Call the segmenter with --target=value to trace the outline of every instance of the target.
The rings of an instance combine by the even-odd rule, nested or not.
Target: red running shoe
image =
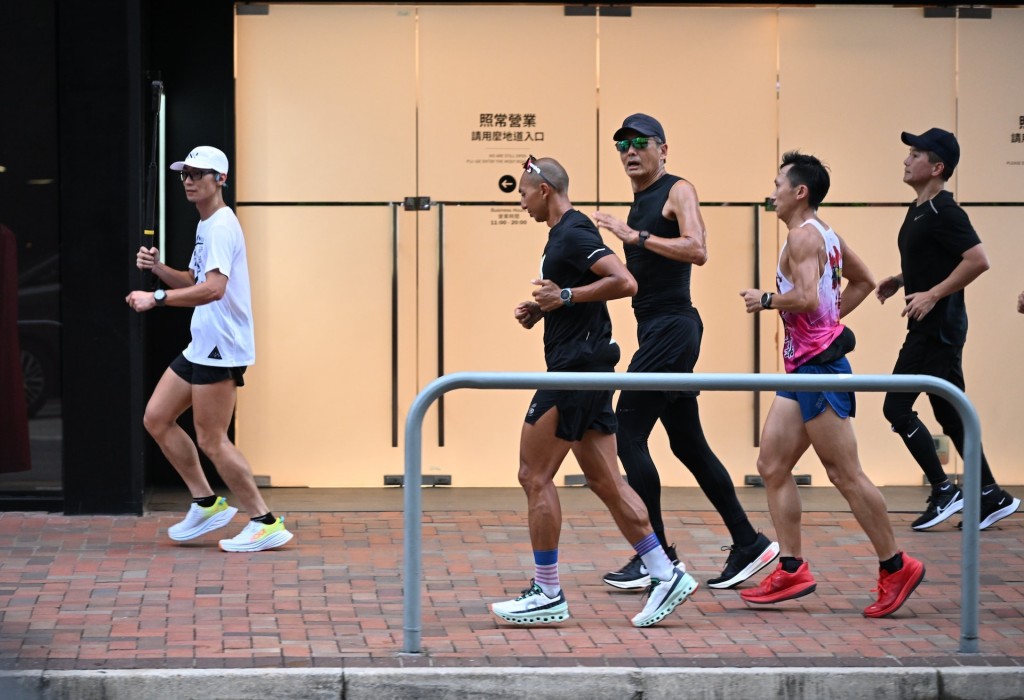
[[[780,561],[774,571],[770,574],[755,588],[744,590],[740,592],[741,597],[749,603],[762,604],[776,603],[801,597],[816,591],[816,582],[809,570],[808,564],[804,560],[796,572],[790,574],[784,570]]]
[[[925,570],[923,563],[904,553],[903,558],[903,567],[898,571],[891,574],[883,570],[880,574],[877,588],[872,590],[878,592],[878,600],[864,609],[863,616],[874,618],[885,617],[894,613],[903,605],[910,594],[914,591],[924,578]]]

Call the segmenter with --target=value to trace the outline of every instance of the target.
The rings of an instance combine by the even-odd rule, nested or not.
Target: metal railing
[[[427,410],[439,396],[456,389],[578,389],[611,390],[824,391],[927,392],[948,400],[959,414],[964,426],[964,507],[962,551],[961,653],[978,653],[979,595],[979,551],[981,427],[977,412],[962,391],[947,381],[926,375],[827,375],[634,373],[500,373],[464,372],[439,377],[421,391],[411,405],[406,419],[404,493],[404,622],[403,653],[420,654],[422,615],[422,515],[421,483],[422,471],[422,425]]]

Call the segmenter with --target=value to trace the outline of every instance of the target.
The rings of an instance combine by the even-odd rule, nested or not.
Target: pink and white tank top
[[[840,314],[842,267],[842,256],[840,240],[834,231],[815,219],[809,219],[802,225],[813,224],[822,235],[827,253],[827,266],[821,272],[817,286],[819,303],[816,310],[809,312],[780,312],[784,326],[783,358],[786,372],[790,373],[825,350],[843,330],[843,325],[839,324]],[[780,264],[777,268],[776,278],[778,293],[783,294],[794,288],[793,283],[783,275]]]

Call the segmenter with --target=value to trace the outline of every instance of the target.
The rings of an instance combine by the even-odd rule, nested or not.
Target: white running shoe
[[[274,524],[268,525],[261,522],[250,520],[244,529],[238,535],[231,539],[220,540],[219,545],[222,550],[228,552],[253,552],[262,551],[282,546],[292,539],[293,535],[284,526],[284,518],[278,517]]]
[[[660,621],[686,600],[698,587],[697,580],[677,567],[673,571],[672,577],[664,582],[652,576],[650,585],[647,591],[647,601],[642,611],[631,619],[635,627],[647,627]]]
[[[182,521],[168,528],[168,536],[175,541],[188,541],[228,524],[237,512],[237,508],[229,506],[224,497],[218,497],[215,504],[207,508],[202,507],[195,503],[192,503],[188,512]]]
[[[564,621],[570,617],[566,600],[563,592],[559,591],[558,596],[554,598],[549,598],[535,582],[531,579],[531,586],[523,590],[520,596],[512,600],[491,604],[492,613],[509,622],[526,625],[533,624],[545,624]]]

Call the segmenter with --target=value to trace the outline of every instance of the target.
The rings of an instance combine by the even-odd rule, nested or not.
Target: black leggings
[[[900,437],[933,486],[943,483],[947,477],[936,452],[930,432],[912,408],[921,393],[886,393],[883,405],[883,414]],[[922,333],[910,332],[907,336],[893,371],[894,375],[923,374],[945,379],[961,390],[965,388],[962,366],[962,347],[947,345]],[[935,417],[962,457],[963,453],[964,429],[958,413],[950,403],[941,397],[928,394]],[[982,449],[981,454],[981,486],[994,485],[995,480]]]
[[[883,404],[883,413],[892,426],[893,431],[897,432],[931,484],[935,487],[945,482],[948,478],[936,451],[931,433],[912,408],[920,393],[888,393]],[[963,457],[964,443],[964,432],[963,425],[958,413],[950,403],[941,397],[929,394],[928,397],[936,419],[942,428],[944,434],[948,436],[959,454]],[[996,482],[982,448],[980,457],[981,465],[981,486],[989,486]]]
[[[653,391],[622,391],[615,412],[620,426],[617,435],[618,455],[625,469],[629,485],[637,492],[647,508],[652,526],[659,539],[665,539],[661,508],[661,484],[659,474],[650,454],[648,440],[656,422],[661,421],[669,437],[672,452],[696,478],[698,485],[721,516],[735,543],[742,546],[754,542],[756,534],[737,498],[735,488],[726,469],[708,445],[702,429],[696,397]]]

